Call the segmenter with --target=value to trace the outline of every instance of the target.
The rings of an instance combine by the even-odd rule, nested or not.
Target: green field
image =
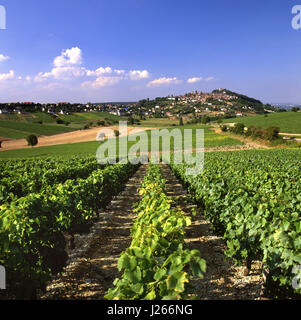
[[[290,133],[301,133],[301,112],[283,112],[279,113],[268,114],[267,116],[261,115],[252,116],[232,119],[228,119],[223,122],[227,123],[231,123],[238,122],[242,123],[246,126],[258,126],[264,128],[271,127],[271,126],[275,127],[279,127],[281,132]]]
[[[124,120],[128,119],[126,117],[122,117],[116,116],[106,112],[90,112],[88,113],[74,113],[70,115],[62,115],[61,114],[60,119],[70,122],[71,124],[76,123],[86,123],[90,121],[105,120],[105,119],[109,121],[117,121]]]
[[[24,138],[30,134],[35,134],[39,136],[45,135],[46,136],[73,131],[74,129],[65,126],[59,125],[42,124],[26,122],[18,121],[0,121],[0,128],[2,129],[1,136],[11,138]]]
[[[0,115],[0,137],[15,139],[26,138],[30,133],[39,136],[45,135],[46,136],[74,131],[82,128],[86,125],[92,122],[95,127],[97,120],[104,121],[109,125],[113,124],[121,120],[126,120],[126,118],[119,117],[108,113],[76,113],[69,115],[60,115],[59,119],[69,123],[69,125],[59,124],[56,123],[56,118],[45,112],[36,112],[38,113],[22,114],[10,114]]]
[[[179,124],[179,120],[172,120],[164,118],[149,118],[149,119],[141,121],[141,126],[146,127],[155,127],[153,128],[160,127],[169,127],[174,125],[178,125]]]
[[[28,158],[41,157],[47,157],[51,156],[67,158],[72,157],[76,155],[85,156],[92,155],[96,155],[97,148],[101,145],[97,142],[92,141],[92,142],[77,143],[71,144],[61,145],[42,147],[36,147],[28,149],[13,150],[5,151],[0,152],[0,159]],[[179,127],[182,133],[184,129],[205,129],[205,148],[213,147],[230,146],[239,145],[243,144],[243,143],[235,139],[217,134],[211,131],[209,127],[192,125],[186,125],[188,126]],[[130,149],[136,142],[130,141],[128,143],[128,149]],[[194,146],[195,144],[195,131],[193,131],[192,140]],[[174,147],[174,142],[172,138],[171,143],[171,151]],[[147,132],[149,137],[150,137],[152,131],[148,130]],[[149,140],[149,151],[150,149],[150,139]],[[137,142],[140,140],[137,138]],[[161,148],[161,142],[160,144],[160,150]]]

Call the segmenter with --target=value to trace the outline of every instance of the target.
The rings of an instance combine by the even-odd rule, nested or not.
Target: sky
[[[207,92],[217,88],[224,88],[259,99],[265,103],[301,103],[301,31],[292,28],[292,8],[301,2],[286,0],[255,0],[251,1],[231,0],[91,0],[0,0],[0,6],[6,10],[6,29],[0,29],[0,102],[34,101],[44,103],[67,102],[78,102],[137,101],[142,99],[181,94],[195,90]],[[0,9],[0,27],[3,19]]]

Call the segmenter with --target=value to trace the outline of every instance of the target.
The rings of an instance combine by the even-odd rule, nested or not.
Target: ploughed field
[[[236,299],[259,298],[258,286],[262,288],[262,294],[271,298],[300,298],[299,269],[301,256],[301,150],[252,150],[205,153],[204,171],[197,175],[186,175],[187,164],[170,164],[168,171],[166,166],[152,164],[140,173],[134,205],[130,200],[130,196],[127,192],[122,197],[129,197],[129,205],[127,216],[129,232],[127,242],[118,242],[122,225],[113,225],[100,223],[101,213],[107,207],[114,208],[114,197],[120,195],[140,166],[131,164],[99,165],[93,157],[76,157],[66,160],[57,160],[53,158],[0,161],[0,265],[5,266],[7,290],[0,290],[1,299],[20,299],[37,298],[47,291],[54,278],[64,274],[68,268],[73,251],[85,246],[85,242],[76,242],[79,234],[86,234],[93,244],[87,252],[97,263],[90,270],[90,279],[107,284],[101,288],[102,295],[95,293],[91,298],[118,299],[188,299],[194,296],[198,299],[223,298]],[[106,234],[106,229],[117,253],[115,271],[107,275],[100,261],[110,253],[102,249],[101,234]],[[246,290],[237,291],[235,284],[238,280],[237,270],[243,270],[245,279],[254,290],[252,294]],[[167,184],[167,180],[171,180],[171,174],[186,188],[187,203],[177,194],[178,186]],[[213,264],[218,261],[225,273],[236,279],[231,286],[224,287],[219,269]],[[213,233],[197,227],[198,221],[202,224],[207,223]],[[97,234],[92,233],[96,226],[105,230]],[[218,245],[208,240],[218,236]],[[111,215],[119,213],[112,209]],[[209,288],[214,281],[214,290]],[[239,269],[235,269],[232,265],[236,264]],[[122,220],[121,212],[118,219]],[[93,278],[93,273],[99,275]]]

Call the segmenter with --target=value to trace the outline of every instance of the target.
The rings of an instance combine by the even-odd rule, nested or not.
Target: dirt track
[[[50,146],[64,144],[76,143],[83,142],[96,141],[97,134],[102,130],[119,130],[119,126],[112,126],[110,127],[105,127],[101,128],[101,127],[91,129],[83,130],[79,130],[71,132],[65,133],[49,136],[43,136],[39,137],[39,141],[38,145],[39,147],[44,146]],[[16,140],[8,140],[2,142],[2,147],[0,151],[5,151],[10,150],[32,148],[28,147],[26,139],[18,139]],[[132,127],[128,127],[127,134],[133,133],[134,128],[138,132],[148,130],[153,128],[148,128],[140,127],[142,128]],[[107,135],[108,139],[114,135],[111,133]]]

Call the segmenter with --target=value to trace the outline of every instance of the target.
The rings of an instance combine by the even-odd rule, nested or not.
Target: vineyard
[[[293,280],[296,276],[295,270],[301,263],[301,170],[300,151],[281,150],[283,151],[242,151],[238,153],[229,152],[225,153],[206,154],[205,172],[198,176],[187,176],[185,173],[187,165],[173,165],[172,169],[189,191],[197,204],[203,208],[205,216],[212,224],[215,231],[222,235],[227,245],[226,256],[232,258],[239,265],[245,264],[246,268],[245,275],[249,274],[253,260],[260,260],[264,263],[265,285],[266,293],[276,297],[281,297],[301,293],[300,289],[294,291],[292,287]]]
[[[187,164],[170,165],[171,171],[162,171],[162,166],[151,164],[145,167],[131,164],[99,165],[93,157],[77,157],[67,160],[57,160],[53,158],[0,161],[0,264],[5,267],[7,274],[7,297],[14,299],[36,299],[41,292],[46,292],[54,277],[62,277],[68,265],[68,254],[77,248],[76,235],[91,233],[92,228],[99,228],[99,235],[95,234],[81,268],[87,272],[77,276],[77,282],[91,283],[94,274],[99,274],[94,280],[95,286],[101,286],[101,294],[94,293],[93,297],[111,300],[182,300],[200,296],[194,284],[200,279],[205,279],[210,270],[201,248],[196,241],[195,248],[187,245],[187,233],[193,222],[205,217],[214,232],[224,243],[224,258],[243,268],[245,277],[249,278],[255,263],[261,262],[264,295],[271,298],[300,298],[301,290],[291,285],[299,278],[297,267],[301,264],[301,150],[254,150],[205,153],[204,171],[198,175],[186,175]],[[173,190],[168,193],[166,175],[173,173],[187,191],[187,195],[192,203],[198,210],[181,210]],[[99,220],[101,212],[110,207],[111,219],[104,224]],[[103,261],[111,256],[109,272]],[[133,178],[136,184],[129,189],[128,184]],[[123,197],[117,209],[116,197]],[[74,296],[80,292],[77,284]]]
[[[86,231],[93,219],[97,218],[98,210],[108,204],[114,195],[118,194],[122,189],[124,184],[137,168],[131,164],[110,166],[100,169],[96,161],[91,159],[81,159],[86,164],[82,165],[77,159],[70,162],[52,163],[42,159],[39,169],[33,169],[33,175],[29,177],[25,175],[25,172],[31,173],[32,166],[38,166],[31,161],[22,162],[16,161],[9,164],[2,164],[3,171],[14,172],[1,180],[12,187],[7,191],[4,184],[2,188],[2,202],[0,216],[1,220],[0,233],[0,263],[7,269],[7,285],[17,298],[31,298],[36,296],[37,289],[43,289],[53,274],[60,272],[65,265],[68,257],[64,249],[66,245],[64,233],[70,234],[71,248],[75,233]]]

